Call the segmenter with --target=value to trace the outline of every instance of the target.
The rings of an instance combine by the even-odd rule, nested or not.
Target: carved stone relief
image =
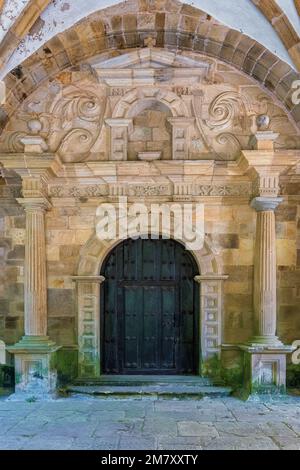
[[[196,67],[194,57],[188,53],[175,59],[171,52],[148,49],[143,51],[127,53],[110,61],[91,65],[93,73],[65,71],[49,83],[44,84],[26,100],[16,116],[12,116],[0,140],[2,152],[23,152],[24,146],[21,140],[28,135],[38,135],[44,139],[50,152],[56,152],[64,163],[104,160],[134,160],[128,154],[128,134],[132,120],[144,110],[148,102],[158,102],[171,112],[168,118],[172,139],[168,142],[166,129],[166,144],[173,146],[171,151],[162,152],[162,158],[173,159],[200,159],[235,160],[242,149],[251,149],[251,137],[258,129],[256,118],[263,115],[268,116],[268,128],[279,135],[275,142],[275,148],[295,149],[300,147],[300,132],[277,102],[260,88],[228,66],[225,70],[217,60],[199,62],[199,71]],[[150,149],[141,144],[147,140],[147,128],[140,141],[134,144],[138,151],[158,151],[158,140],[152,137]],[[174,60],[172,74],[164,74],[170,67],[170,59]],[[151,82],[143,83],[145,73],[151,76]],[[28,126],[28,122],[41,123],[36,127]]]

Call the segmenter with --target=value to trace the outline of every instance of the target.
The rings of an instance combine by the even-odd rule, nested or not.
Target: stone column
[[[47,335],[47,289],[46,266],[45,228],[44,223],[45,211],[51,207],[47,198],[30,198],[18,199],[18,202],[24,206],[26,215],[25,263],[24,276],[24,314],[25,336],[16,344],[7,350],[15,355],[16,395],[26,397],[39,397],[47,395],[55,391],[56,385],[55,352],[59,349]]]
[[[245,344],[239,347],[245,352],[244,359],[244,390],[247,395],[255,393],[276,393],[285,391],[286,375],[286,355],[293,351],[294,347],[283,344],[276,335],[277,322],[276,249],[275,215],[274,211],[283,199],[278,197],[280,190],[280,176],[288,171],[293,165],[297,164],[299,157],[291,152],[275,152],[274,143],[279,135],[267,129],[257,131],[253,138],[253,150],[242,151],[238,164],[243,173],[252,180],[254,197],[250,205],[256,210],[256,232],[254,266],[254,281],[253,304],[255,327],[254,336]],[[260,116],[256,124],[269,123],[269,116]]]
[[[25,322],[25,336],[45,337],[47,334],[47,295],[46,272],[45,228],[44,223],[45,211],[48,207],[46,200],[25,200],[20,201],[24,206],[26,214],[26,229],[25,262],[24,295],[25,304],[24,308]]]
[[[277,291],[276,274],[277,270],[276,255],[275,208],[281,203],[282,197],[255,197],[250,204],[257,211],[254,267],[254,296],[253,301],[255,325],[255,336],[245,345],[241,347],[245,352],[244,389],[247,394],[285,392],[286,370],[286,354],[292,352],[293,348],[285,345],[276,337],[277,321]]]
[[[255,251],[254,282],[254,301],[255,323],[255,336],[252,341],[253,344],[269,345],[278,346],[282,344],[276,335],[277,304],[276,283],[276,273],[277,269],[276,260],[276,245],[275,216],[274,212],[277,206],[282,202],[282,198],[273,197],[257,197],[252,200],[251,205],[257,212]]]

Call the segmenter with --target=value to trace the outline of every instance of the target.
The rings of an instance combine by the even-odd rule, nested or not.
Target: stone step
[[[102,376],[101,379],[96,379],[93,384],[90,380],[86,380],[84,385],[78,383],[67,387],[67,393],[71,395],[83,395],[104,398],[137,398],[168,399],[200,399],[204,397],[222,397],[229,396],[232,391],[229,387],[219,386],[213,385],[209,379],[198,377],[176,376]]]

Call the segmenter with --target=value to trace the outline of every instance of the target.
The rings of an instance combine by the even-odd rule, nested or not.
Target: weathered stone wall
[[[253,209],[244,205],[213,206],[206,206],[206,231],[213,241],[213,245],[220,254],[223,264],[223,272],[230,276],[224,284],[224,343],[237,343],[245,340],[252,334],[252,305],[255,217]],[[70,277],[76,275],[80,250],[92,234],[95,223],[94,210],[79,204],[68,207],[56,207],[47,213],[46,221],[47,233],[48,299],[49,330],[52,337],[58,344],[71,345],[76,343],[76,325],[75,286]],[[300,235],[297,226],[299,211],[297,204],[293,203],[281,205],[277,210],[276,215],[278,269],[279,335],[286,341],[292,341],[300,335],[300,324],[297,317],[299,305],[299,255],[297,256],[297,239]],[[11,227],[1,232],[1,254],[5,253],[6,261],[1,260],[2,267],[1,300],[1,334],[8,343],[13,343],[22,332],[23,322],[23,288],[22,277],[24,261],[24,231],[25,217],[19,214],[1,217],[1,226],[9,223]]]
[[[48,272],[48,319],[49,335],[58,344],[66,347],[67,355],[61,360],[63,369],[72,369],[76,352],[73,348],[77,343],[77,329],[76,285],[70,278],[77,273],[80,251],[93,234],[95,225],[95,204],[91,206],[74,199],[67,206],[65,198],[63,203],[57,203],[46,215],[47,266]],[[253,335],[253,277],[255,222],[255,211],[246,204],[224,204],[205,204],[205,228],[207,235],[212,241],[212,245],[222,261],[223,273],[230,276],[224,283],[223,308],[223,342],[227,344],[239,344]],[[298,315],[300,304],[300,274],[299,263],[300,211],[297,197],[290,195],[276,211],[277,252],[278,268],[278,334],[283,342],[288,343],[300,338],[300,321]],[[11,204],[0,218],[1,236],[0,242],[1,266],[0,307],[0,337],[8,344],[14,344],[23,334],[23,285],[25,218],[23,211],[17,204]],[[236,355],[233,351],[230,356],[234,362]]]
[[[0,201],[0,337],[5,343],[14,344],[23,333],[24,325],[24,290],[23,283],[24,261],[24,255],[25,217],[22,209],[17,204],[12,202],[4,207]]]

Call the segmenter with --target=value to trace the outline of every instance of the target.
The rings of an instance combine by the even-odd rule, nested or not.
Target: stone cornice
[[[43,174],[44,175],[48,173],[50,175],[57,176],[62,170],[62,165],[57,155],[49,153],[37,154],[13,153],[15,154],[0,154],[0,164],[6,169],[13,170],[17,173],[22,177],[37,177]]]
[[[241,155],[237,163],[237,165],[244,174],[248,175],[253,184],[253,196],[270,197],[277,197],[280,191],[279,180],[280,176],[287,173],[293,166],[297,165],[300,160],[300,152],[295,152],[285,151],[275,152],[272,150],[254,150],[250,151],[242,151]]]
[[[277,152],[266,150],[245,150],[241,152],[241,155],[237,162],[237,166],[244,174],[247,173],[253,169],[257,172],[267,169],[271,171],[278,172],[281,174],[286,170],[297,164],[300,160],[300,151],[281,151]]]

